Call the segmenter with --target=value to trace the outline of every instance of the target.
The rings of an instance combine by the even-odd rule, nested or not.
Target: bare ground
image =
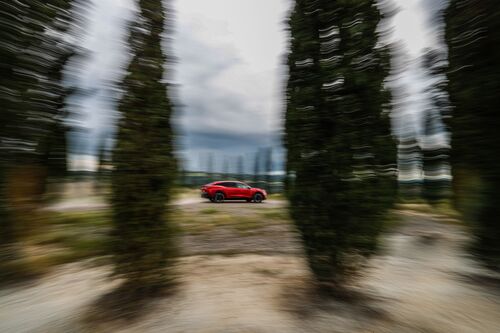
[[[179,290],[171,296],[156,300],[144,316],[133,322],[88,323],[82,320],[89,311],[97,311],[92,305],[99,297],[115,288],[119,282],[110,280],[108,276],[110,268],[105,266],[91,266],[88,262],[66,265],[34,284],[0,291],[0,332],[228,332],[325,332],[364,332],[489,333],[500,332],[500,291],[494,275],[478,267],[477,263],[465,255],[464,246],[469,239],[462,227],[453,223],[440,221],[441,217],[409,211],[399,211],[404,221],[394,232],[383,237],[384,246],[380,255],[372,259],[366,273],[355,287],[363,296],[358,301],[341,302],[313,296],[309,293],[310,275],[294,230],[289,224],[274,221],[242,229],[238,227],[249,214],[269,214],[284,203],[277,201],[258,205],[243,203],[212,205],[193,197],[188,203],[179,207],[187,214],[209,216],[214,208],[221,218],[228,215],[232,218],[213,228],[183,235],[181,243],[183,254],[174,270],[179,274]]]

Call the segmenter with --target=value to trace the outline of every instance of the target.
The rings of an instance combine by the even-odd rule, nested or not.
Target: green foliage
[[[199,212],[202,214],[209,215],[218,213],[218,210],[214,208],[206,208],[208,209],[204,209]]]
[[[500,35],[497,31],[500,27],[500,7],[497,0],[452,0],[446,13],[446,39],[449,51],[448,89],[453,109],[453,116],[450,122],[452,130],[452,155],[455,202],[473,228],[477,239],[473,249],[489,267],[500,269],[500,225],[497,220],[500,213],[500,197],[497,192],[500,187],[500,157],[497,153],[500,146],[500,137],[497,132],[500,127],[500,117],[498,111],[498,93],[500,89],[500,67],[498,63],[500,56]]]
[[[422,164],[424,177],[422,187],[422,195],[430,204],[435,204],[442,200],[446,200],[451,195],[451,181],[447,179],[443,179],[443,170],[448,169],[449,151],[449,147],[442,144],[438,146],[433,138],[436,134],[439,135],[443,130],[439,124],[444,120],[448,119],[450,115],[450,108],[448,96],[446,92],[447,85],[446,72],[447,68],[446,53],[443,51],[431,50],[427,50],[423,57],[423,66],[429,77],[433,78],[426,91],[430,97],[430,104],[423,113],[424,123],[424,134],[420,142],[422,158]]]
[[[390,94],[384,88],[384,81],[389,71],[389,54],[387,49],[376,45],[378,38],[377,26],[381,17],[374,1],[327,1],[297,0],[289,21],[291,36],[291,52],[288,59],[289,77],[287,92],[286,132],[285,141],[287,152],[287,173],[292,176],[287,179],[287,194],[290,200],[291,215],[302,235],[310,266],[320,283],[339,286],[352,268],[351,261],[352,255],[368,255],[375,250],[377,236],[382,227],[384,212],[392,203],[396,187],[395,176],[396,146],[391,135],[389,113]]]
[[[173,183],[176,166],[172,150],[172,132],[170,122],[172,107],[167,95],[167,87],[164,81],[164,67],[167,60],[162,50],[162,37],[165,21],[165,12],[161,0],[152,1],[140,0],[139,18],[132,24],[129,42],[134,55],[128,68],[128,74],[122,83],[124,93],[119,105],[122,116],[113,157],[112,192],[114,235],[113,247],[117,273],[138,284],[162,285],[168,281],[166,268],[172,255],[173,248],[171,236],[172,230],[165,217],[165,206],[169,199],[169,190]]]
[[[0,262],[5,263],[18,257],[14,251],[20,219],[15,216],[16,212],[29,210],[26,205],[32,205],[38,202],[43,191],[48,176],[64,174],[66,168],[65,129],[62,121],[64,114],[64,100],[67,92],[62,85],[62,71],[68,59],[74,51],[73,45],[69,45],[63,37],[73,22],[75,12],[69,9],[76,1],[46,0],[48,1],[30,0],[9,1],[1,0],[0,5],[0,98],[0,221]],[[18,197],[13,199],[12,189],[16,189]]]
[[[265,188],[268,193],[272,193],[272,188],[271,186],[272,178],[271,174],[272,170],[272,162],[273,164],[272,157],[272,149],[273,148],[269,147],[264,150],[265,164],[265,170],[266,174],[265,181]]]
[[[266,220],[272,221],[275,220],[281,221],[290,219],[288,213],[284,210],[280,208],[281,209],[268,209],[262,212],[261,213],[262,217]]]
[[[260,172],[260,167],[261,159],[260,161],[261,155],[261,151],[259,150],[255,153],[254,168],[253,175],[253,179],[254,187],[258,187],[257,184],[258,184],[260,180],[259,176]]]

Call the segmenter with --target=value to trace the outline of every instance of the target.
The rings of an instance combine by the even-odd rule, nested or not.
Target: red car
[[[201,186],[201,197],[210,199],[213,202],[220,203],[226,200],[245,200],[248,202],[260,203],[267,198],[267,193],[264,189],[254,188],[242,182],[236,181],[218,181]]]

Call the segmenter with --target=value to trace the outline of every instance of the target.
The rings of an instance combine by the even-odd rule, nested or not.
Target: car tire
[[[258,203],[262,203],[263,199],[263,195],[260,193],[256,193],[253,198],[253,202]]]
[[[223,193],[222,192],[218,192],[214,195],[213,202],[217,203],[221,203],[223,202],[225,197]]]

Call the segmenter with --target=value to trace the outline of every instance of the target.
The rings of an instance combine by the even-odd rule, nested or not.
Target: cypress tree
[[[254,187],[258,187],[260,180],[260,163],[261,163],[260,159],[261,155],[261,151],[259,149],[255,154],[254,164],[253,185]]]
[[[272,191],[271,185],[272,181],[272,174],[271,176],[272,170],[272,149],[273,148],[269,147],[265,150],[265,170],[266,174],[265,179],[266,185],[265,185],[267,192],[271,193]]]
[[[223,177],[224,179],[228,179],[229,177],[229,162],[227,156],[225,156],[223,162],[223,169],[222,167]]]
[[[447,176],[448,166],[447,162],[449,149],[446,145],[434,142],[435,138],[434,135],[438,134],[440,129],[436,125],[440,117],[437,112],[428,111],[425,115],[424,128],[424,135],[421,146],[422,147],[423,169],[423,196],[429,203],[433,204],[438,203],[447,197],[447,189],[450,187],[449,180],[443,176]]]
[[[0,69],[0,161],[0,264],[2,266],[0,279],[8,279],[9,268],[3,269],[19,257],[19,252],[15,251],[15,243],[23,233],[43,224],[36,211],[43,193],[48,175],[64,175],[66,168],[65,130],[63,125],[64,111],[64,102],[67,92],[62,85],[62,71],[68,59],[74,51],[74,46],[66,42],[63,37],[68,30],[77,13],[70,8],[78,1],[56,1],[21,0],[16,2],[0,0],[0,56],[1,60]]]
[[[166,268],[172,259],[172,230],[166,219],[166,204],[170,199],[169,190],[174,179],[175,165],[172,144],[172,133],[170,121],[172,107],[167,94],[167,85],[164,80],[165,67],[167,59],[162,48],[162,36],[165,30],[166,14],[161,0],[139,0],[139,17],[131,24],[129,43],[134,56],[128,67],[128,73],[122,83],[123,95],[118,106],[122,116],[119,124],[116,146],[113,153],[112,194],[114,237],[113,245],[115,264],[115,273],[127,279],[126,287],[131,293],[135,290],[155,290],[168,284],[170,279]]]
[[[400,139],[398,146],[398,153],[399,191],[399,196],[404,199],[414,200],[422,198],[422,180],[421,178],[423,166],[422,159],[422,151],[414,130],[407,128],[404,134]]]
[[[488,266],[496,269],[500,269],[500,225],[497,220],[500,213],[500,197],[497,192],[500,187],[500,155],[496,153],[500,146],[500,137],[497,132],[500,127],[500,116],[498,110],[498,93],[500,89],[500,35],[497,31],[500,27],[500,2],[493,0],[451,0],[445,15],[449,63],[448,76],[449,82],[448,89],[451,103],[453,108],[450,122],[452,135],[452,150],[451,154],[455,201],[458,208],[463,212],[465,219],[471,223],[476,237],[474,252],[480,256]]]
[[[377,45],[378,37],[377,26],[382,16],[372,0],[353,1],[297,0],[289,20],[291,39],[291,51],[288,58],[289,78],[287,89],[287,109],[285,123],[285,143],[287,150],[287,173],[294,176],[287,183],[287,194],[290,200],[291,214],[301,234],[310,266],[320,286],[333,290],[342,286],[346,278],[359,267],[356,259],[371,254],[376,248],[377,238],[382,226],[382,215],[391,204],[396,190],[395,168],[396,160],[396,146],[390,131],[389,110],[390,95],[384,88],[384,81],[389,71],[389,58],[387,49]]]
[[[102,194],[103,190],[107,187],[108,180],[107,176],[108,176],[107,168],[109,160],[107,160],[108,156],[107,146],[106,144],[107,134],[102,134],[99,141],[97,148],[97,165],[96,174],[94,178],[94,185],[96,193]]]
[[[208,182],[210,182],[214,180],[214,155],[211,151],[207,156],[206,167],[207,178]]]
[[[444,136],[446,130],[444,123],[449,117],[450,108],[448,95],[446,90],[447,86],[446,73],[446,53],[436,50],[427,50],[423,57],[423,67],[426,72],[431,83],[425,91],[431,96],[429,105],[424,114],[424,132],[421,141],[423,164],[423,197],[433,204],[449,198],[450,186],[451,184],[447,177],[449,170],[449,145],[445,142],[436,142],[437,136]]]
[[[244,181],[245,174],[244,173],[244,159],[241,155],[237,157],[237,174],[240,181]]]

